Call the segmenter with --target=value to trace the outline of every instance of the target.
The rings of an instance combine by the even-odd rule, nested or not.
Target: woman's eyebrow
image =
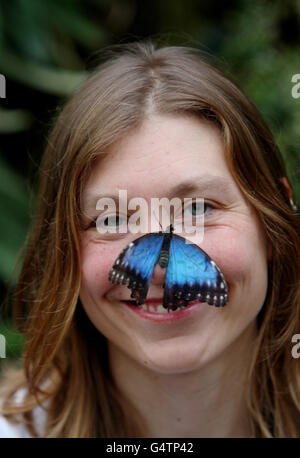
[[[201,193],[205,191],[215,191],[222,194],[227,195],[232,195],[235,187],[234,182],[226,178],[221,176],[211,175],[206,175],[202,176],[195,176],[175,185],[169,191],[167,196],[168,198],[176,196],[177,197],[183,197],[188,195],[192,193],[197,197],[197,193]]]
[[[195,197],[203,197],[197,194],[207,191],[215,191],[225,196],[233,195],[234,187],[233,182],[221,176],[210,176],[206,175],[204,176],[200,176],[192,177],[180,183],[175,184],[165,195],[159,198],[166,197],[170,199],[173,197],[190,197],[191,193]],[[119,192],[115,193],[108,192],[108,193],[87,194],[85,198],[82,201],[82,207],[84,211],[95,210],[98,200],[108,198],[114,200],[118,205],[120,196]],[[128,195],[128,200],[132,197]]]

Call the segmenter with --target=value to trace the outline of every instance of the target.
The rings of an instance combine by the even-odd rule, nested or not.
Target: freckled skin
[[[170,324],[149,322],[140,318],[119,301],[131,298],[127,286],[111,284],[108,279],[109,270],[120,252],[138,234],[127,234],[111,240],[101,238],[94,227],[83,232],[81,243],[82,267],[81,301],[94,326],[106,336],[109,342],[110,356],[113,360],[116,354],[125,362],[132,359],[138,365],[159,373],[181,373],[198,369],[220,357],[236,339],[244,339],[250,346],[256,331],[255,319],[263,304],[267,288],[267,243],[258,216],[246,201],[230,173],[225,161],[221,137],[216,127],[209,123],[192,117],[156,116],[146,120],[141,126],[110,147],[107,156],[96,164],[84,192],[113,193],[120,189],[127,189],[129,198],[138,196],[150,201],[151,197],[165,197],[172,185],[189,177],[204,176],[208,174],[221,176],[231,182],[231,194],[225,198],[217,189],[194,197],[203,197],[213,204],[217,203],[217,208],[210,211],[205,216],[205,229],[203,241],[198,244],[219,266],[225,277],[229,290],[229,303],[222,309],[203,304],[197,311],[187,318]],[[157,265],[147,297],[162,297],[163,276]],[[188,237],[196,244],[197,238]]]

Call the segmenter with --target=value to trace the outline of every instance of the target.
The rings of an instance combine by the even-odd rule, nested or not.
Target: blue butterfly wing
[[[145,235],[135,240],[125,247],[125,248],[117,258],[109,273],[109,280],[115,284],[123,284],[128,286],[132,292],[131,297],[136,300],[138,304],[143,304],[147,294],[151,280],[152,275],[155,265],[158,260],[164,238],[163,233],[158,232]]]
[[[228,298],[228,290],[226,282],[222,273],[214,261],[202,250],[196,245],[192,243],[186,243],[185,239],[173,233],[170,245],[169,259],[164,286],[164,307],[176,309],[179,306],[186,306],[189,302],[197,300],[208,303],[209,305],[222,306],[226,305]]]

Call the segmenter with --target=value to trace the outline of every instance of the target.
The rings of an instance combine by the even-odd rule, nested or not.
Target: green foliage
[[[49,1],[31,0],[0,0],[0,71],[9,80],[22,85],[24,93],[33,89],[50,95],[63,97],[71,95],[86,77],[83,60],[80,54],[82,48],[87,55],[105,43],[106,32],[92,15],[86,13],[84,2],[76,0],[53,0]],[[3,159],[5,151],[0,151],[0,266],[0,277],[5,284],[9,280],[19,252],[24,241],[29,222],[29,189],[26,183],[26,178],[19,175],[9,163],[11,152],[7,152],[8,160]],[[9,106],[11,96],[7,90],[7,100],[0,108],[0,134],[11,135],[30,130],[34,121],[34,114],[30,112],[30,107],[26,109]],[[24,165],[26,163],[27,150],[22,143]],[[101,13],[101,5],[96,8]]]
[[[299,50],[300,38],[300,27],[294,41],[287,43],[283,40],[284,35],[283,28],[284,21],[291,15],[292,21],[297,20],[300,26],[300,2],[297,2],[298,9],[291,6],[297,3],[287,2],[265,2],[257,0],[250,2],[240,0],[240,8],[227,15],[226,28],[230,33],[226,34],[218,52],[229,64],[236,81],[260,110],[271,129],[279,145],[288,168],[289,175],[294,185],[298,203],[300,199],[300,133],[299,129],[300,121],[300,99],[294,99],[291,94],[293,85],[291,81],[292,75],[300,72]]]
[[[0,275],[3,280],[7,282],[12,280],[12,273],[20,249],[24,241],[29,222],[29,195],[24,180],[13,171],[4,160],[0,156],[0,206],[1,210],[0,215]]]

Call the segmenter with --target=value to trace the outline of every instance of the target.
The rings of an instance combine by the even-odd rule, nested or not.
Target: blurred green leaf
[[[15,133],[26,130],[31,126],[32,121],[32,117],[31,113],[25,110],[17,109],[19,110],[9,110],[0,108],[0,134],[4,133],[9,134]]]
[[[29,220],[29,192],[26,188],[25,183],[8,165],[0,156],[0,206],[1,210],[0,215],[0,276],[4,282],[8,282],[9,280],[13,280],[12,276],[18,255],[25,239],[28,228]]]
[[[71,95],[83,82],[87,76],[85,72],[77,72],[58,68],[56,69],[40,65],[23,59],[0,46],[0,69],[5,75],[7,77],[39,90],[59,96],[64,96]]]
[[[3,28],[2,45],[7,47],[18,55],[22,55],[26,59],[31,60],[34,62],[49,65],[53,65],[57,54],[61,45],[65,46],[67,42],[66,38],[70,38],[68,42],[72,53],[74,53],[74,50],[72,41],[89,49],[102,45],[106,35],[104,30],[99,24],[98,18],[94,15],[88,16],[86,7],[82,1],[72,0],[11,0],[8,2],[4,1],[0,2],[1,12],[3,19]],[[98,6],[99,12],[101,11],[102,1],[98,1]],[[11,24],[15,25],[12,27],[8,26]]]
[[[71,38],[81,44],[89,48],[93,48],[95,46],[99,46],[103,41],[106,33],[95,23],[84,15],[84,10],[82,9],[83,3],[79,3],[76,11],[73,5],[67,7],[66,3],[53,1],[49,5],[51,18],[55,18],[55,26],[66,33]]]

